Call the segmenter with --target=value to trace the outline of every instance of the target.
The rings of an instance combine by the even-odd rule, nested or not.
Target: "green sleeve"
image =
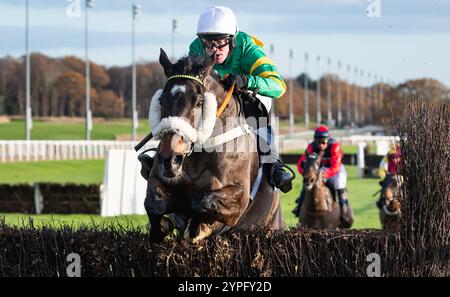
[[[197,38],[190,44],[189,51],[189,56],[202,56],[204,55],[204,51],[203,47],[199,38]]]
[[[262,47],[257,45],[252,40],[248,42],[243,54],[243,66],[247,71],[249,80],[247,87],[252,90],[259,88],[259,93],[262,95],[277,98],[281,97],[286,92],[286,86],[276,67],[272,61],[266,56]]]

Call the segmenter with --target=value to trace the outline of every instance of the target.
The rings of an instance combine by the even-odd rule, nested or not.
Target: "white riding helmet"
[[[235,36],[237,33],[237,21],[235,15],[232,10],[226,7],[218,6],[213,6],[205,11],[200,17],[198,22],[197,31],[197,35],[230,35]]]

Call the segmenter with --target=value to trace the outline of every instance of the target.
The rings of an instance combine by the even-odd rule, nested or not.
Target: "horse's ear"
[[[167,55],[163,49],[161,47],[160,52],[160,54],[159,61],[164,70],[165,75],[168,77],[172,75],[173,69],[173,65],[170,61]]]

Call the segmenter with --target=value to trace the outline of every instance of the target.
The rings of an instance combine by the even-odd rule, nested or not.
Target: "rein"
[[[222,104],[218,109],[216,114],[216,118],[219,118],[223,112],[230,101],[235,87],[234,83],[228,91],[224,100]]]

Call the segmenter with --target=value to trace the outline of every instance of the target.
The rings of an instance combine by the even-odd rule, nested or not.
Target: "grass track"
[[[85,127],[84,123],[66,122],[53,122],[34,120],[31,132],[31,140],[85,140]],[[94,121],[91,137],[92,140],[115,140],[117,135],[122,135],[131,134],[131,121],[124,119],[118,119],[109,121],[96,123]],[[12,120],[12,122],[0,124],[0,140],[23,140],[25,136],[25,124],[24,120]],[[145,120],[140,120],[139,123],[138,134],[147,134],[149,131],[148,122]]]
[[[22,183],[45,182],[92,184],[102,184],[104,160],[89,160],[87,161],[46,161],[23,163],[0,164],[0,183],[6,183],[13,184]],[[354,228],[380,228],[377,209],[375,205],[376,197],[371,197],[379,188],[378,179],[357,179],[357,167],[347,165],[349,198],[354,211],[355,221]],[[20,225],[28,221],[29,216],[37,223],[50,223],[55,226],[62,224],[67,224],[77,226],[81,224],[100,223],[125,226],[131,221],[134,225],[145,226],[147,222],[146,216],[121,216],[117,218],[104,218],[97,216],[77,214],[69,215],[40,215],[8,214],[0,214],[5,217],[7,224]],[[300,192],[301,186],[301,179],[297,173],[297,177],[294,181],[294,190],[281,196],[281,205],[287,226],[296,226],[297,220],[291,211],[294,207],[294,203]],[[290,166],[296,171],[295,165]]]

